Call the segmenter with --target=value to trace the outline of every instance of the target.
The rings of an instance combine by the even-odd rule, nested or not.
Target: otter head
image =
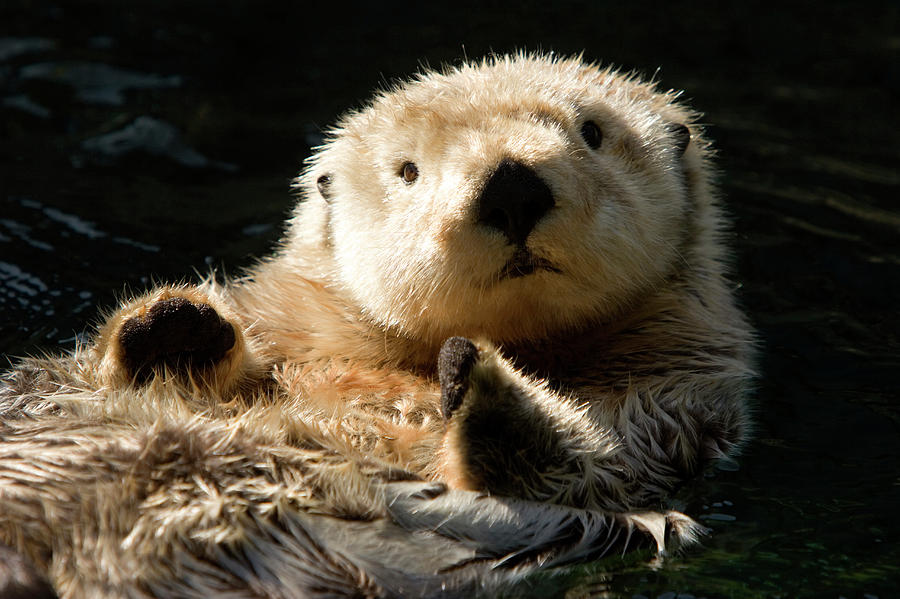
[[[695,116],[649,84],[575,60],[535,56],[501,57],[439,73],[427,73],[379,96],[367,107],[344,118],[312,159],[300,182],[306,196],[294,222],[291,243],[317,245],[316,256],[327,256],[330,282],[373,322],[406,335],[439,340],[452,335],[485,336],[499,342],[534,339],[612,318],[650,292],[678,268],[690,229],[691,212],[696,209],[694,188],[705,183],[702,147],[687,128]]]

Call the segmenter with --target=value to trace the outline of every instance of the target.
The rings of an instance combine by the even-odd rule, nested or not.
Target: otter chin
[[[512,279],[525,277],[539,271],[544,271],[554,273],[561,273],[561,271],[550,262],[540,257],[535,256],[526,248],[521,247],[516,249],[514,254],[499,273],[498,279]]]

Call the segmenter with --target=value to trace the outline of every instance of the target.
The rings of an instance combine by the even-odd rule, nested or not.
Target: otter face
[[[703,176],[702,150],[685,127],[695,116],[650,85],[574,60],[519,56],[465,66],[444,74],[429,73],[377,98],[368,108],[346,117],[311,162],[301,181],[309,199],[298,215],[299,228],[314,209],[327,214],[321,240],[333,260],[333,279],[373,321],[409,335],[440,339],[454,335],[485,336],[499,342],[540,337],[595,321],[609,319],[653,289],[677,268],[692,214],[691,181]]]

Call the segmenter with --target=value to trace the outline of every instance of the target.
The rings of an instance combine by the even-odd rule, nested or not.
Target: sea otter
[[[543,547],[567,541],[574,513],[584,540],[590,513],[596,531],[642,530],[661,542],[689,538],[696,529],[686,516],[644,512],[679,482],[740,449],[748,430],[747,394],[752,377],[753,335],[731,292],[708,145],[694,112],[649,82],[575,59],[520,53],[424,74],[377,95],[367,106],[340,119],[297,180],[300,198],[277,250],[236,279],[156,288],[125,302],[104,321],[93,341],[64,356],[25,360],[6,375],[0,397],[0,503],[0,540],[33,560],[63,595],[148,593],[165,596],[228,590],[258,596],[284,597],[286,588],[318,588],[297,571],[327,569],[332,591],[347,583],[372,594],[401,592],[368,553],[322,526],[324,514],[345,527],[364,522],[487,543],[504,507],[533,511],[517,541],[460,558],[460,562],[538,547],[534,530],[549,531]],[[465,534],[446,528],[461,513],[467,518]]]

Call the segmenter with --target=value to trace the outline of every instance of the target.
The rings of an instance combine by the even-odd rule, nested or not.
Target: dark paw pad
[[[125,365],[131,375],[139,382],[146,380],[157,366],[164,365],[176,369],[188,369],[213,364],[221,360],[235,342],[235,335],[232,326],[221,318],[211,306],[204,304],[195,304],[183,298],[177,297],[158,302],[151,307],[144,316],[131,318],[123,324],[118,338],[123,349]]]
[[[462,337],[453,337],[446,340],[441,347],[438,360],[438,373],[441,386],[441,399],[442,411],[444,418],[449,418],[460,406],[469,386],[468,377],[478,357],[478,349],[470,340]]]

